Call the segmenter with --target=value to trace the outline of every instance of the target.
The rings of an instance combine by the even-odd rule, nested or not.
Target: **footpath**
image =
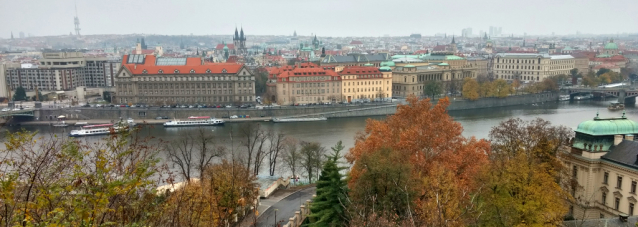
[[[258,226],[264,226],[269,219],[274,223],[274,209],[270,208],[276,207],[280,211],[276,213],[277,219],[286,220],[294,215],[294,211],[299,209],[300,202],[305,202],[306,199],[311,198],[311,195],[315,193],[316,189],[315,184],[307,185],[278,190],[267,198],[260,201],[260,204],[257,208],[257,218],[254,213],[251,213],[246,216],[240,224],[241,227]],[[293,195],[297,195],[295,199],[287,200],[293,196]],[[279,209],[281,207],[285,207],[291,209]],[[300,196],[305,198],[296,198]],[[256,218],[257,222],[258,223],[254,223]],[[310,197],[306,196],[310,194]]]

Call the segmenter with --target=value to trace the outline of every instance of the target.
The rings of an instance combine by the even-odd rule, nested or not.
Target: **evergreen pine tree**
[[[23,101],[27,100],[26,92],[24,88],[20,86],[21,87],[16,88],[14,96],[13,95],[13,100],[16,101]]]
[[[308,226],[312,227],[319,226],[345,226],[345,217],[344,219],[347,192],[346,183],[344,178],[340,171],[345,169],[344,167],[340,167],[336,164],[341,157],[340,153],[344,148],[340,140],[335,146],[331,148],[333,151],[333,155],[327,157],[328,161],[324,164],[321,175],[317,183],[317,194],[310,207],[311,213],[309,217],[310,224]]]

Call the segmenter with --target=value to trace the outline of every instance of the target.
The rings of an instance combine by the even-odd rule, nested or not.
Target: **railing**
[[[304,204],[300,206],[300,210],[295,212],[295,213],[289,220],[287,224],[283,225],[283,227],[298,227],[302,224],[304,219],[310,214],[310,208],[311,200],[307,200]],[[313,195],[313,200],[315,196],[317,195]]]

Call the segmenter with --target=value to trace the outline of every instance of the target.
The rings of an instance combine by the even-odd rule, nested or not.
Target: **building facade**
[[[367,55],[361,54],[351,54],[346,56],[334,55],[328,55],[324,57],[320,62],[320,66],[364,66],[367,64],[372,64],[373,66],[380,67],[381,62],[391,60],[390,55],[386,53],[381,53],[377,54],[371,54]]]
[[[551,76],[563,74],[565,75],[569,75],[571,69],[575,68],[575,59],[570,55],[550,55],[545,53],[541,54],[531,53],[498,53],[493,59],[493,71],[495,78],[507,80],[511,81],[515,79],[526,82],[539,82]]]
[[[279,68],[274,68],[269,71],[269,78],[268,89],[273,89],[269,91],[270,99],[281,105],[320,103],[332,103],[341,101],[341,76],[332,69],[318,66],[312,63],[299,63],[293,66],[287,66]]]
[[[119,61],[111,60],[105,57],[86,57],[80,52],[45,52],[38,65],[32,64],[23,64],[7,66],[5,70],[6,80],[11,90],[22,87],[29,91],[35,90],[36,85],[41,90],[47,91],[66,90],[71,90],[81,86],[90,87],[104,87],[113,86],[114,77],[120,65]]]
[[[253,75],[243,64],[217,63],[206,62],[201,58],[194,57],[188,58],[159,58],[152,55],[124,55],[122,61],[122,66],[118,72],[115,80],[116,92],[114,103],[127,104],[125,103],[157,105],[182,104],[205,104],[210,105],[250,103],[255,103],[255,79]]]
[[[472,66],[457,68],[452,68],[446,63],[441,63],[437,65],[425,65],[421,66],[409,65],[399,66],[394,68],[392,78],[393,91],[392,96],[395,97],[406,97],[410,95],[414,95],[420,97],[424,95],[424,89],[426,84],[431,81],[437,81],[443,86],[450,88],[450,86],[458,86],[457,90],[460,90],[460,85],[465,77],[476,78],[478,74],[477,68]]]
[[[564,149],[565,154],[563,162],[571,171],[571,176],[578,184],[571,192],[576,200],[570,211],[575,219],[598,219],[616,217],[622,214],[630,216],[636,215],[638,175],[638,142],[635,141],[635,137],[638,132],[638,123],[628,119],[623,112],[622,118],[599,118],[598,114],[593,120],[582,122],[575,131],[575,137],[570,140],[570,147]]]
[[[349,66],[344,68],[339,73],[341,77],[342,90],[341,99],[349,103],[355,101],[380,101],[388,99],[392,96],[392,70],[388,67],[381,67],[379,68],[368,66],[369,67]]]

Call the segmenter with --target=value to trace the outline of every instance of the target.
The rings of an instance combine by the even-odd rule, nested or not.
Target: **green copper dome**
[[[445,63],[441,63],[437,65],[441,66],[449,66],[449,64]]]
[[[610,50],[613,49],[618,49],[617,43],[616,45],[613,41],[613,38],[610,42],[605,45],[604,49],[607,49],[605,50],[610,49]]]
[[[624,114],[619,118],[613,118],[603,119],[598,117],[598,116],[591,120],[580,123],[575,131],[577,132],[594,136],[611,135],[619,135],[634,134],[638,134],[638,123],[635,122],[626,118]]]
[[[389,67],[385,66],[384,67],[380,67],[379,70],[384,72],[391,71],[393,70]]]
[[[393,67],[395,66],[395,62],[391,61],[387,61],[385,62],[381,62],[380,66],[384,66]]]

